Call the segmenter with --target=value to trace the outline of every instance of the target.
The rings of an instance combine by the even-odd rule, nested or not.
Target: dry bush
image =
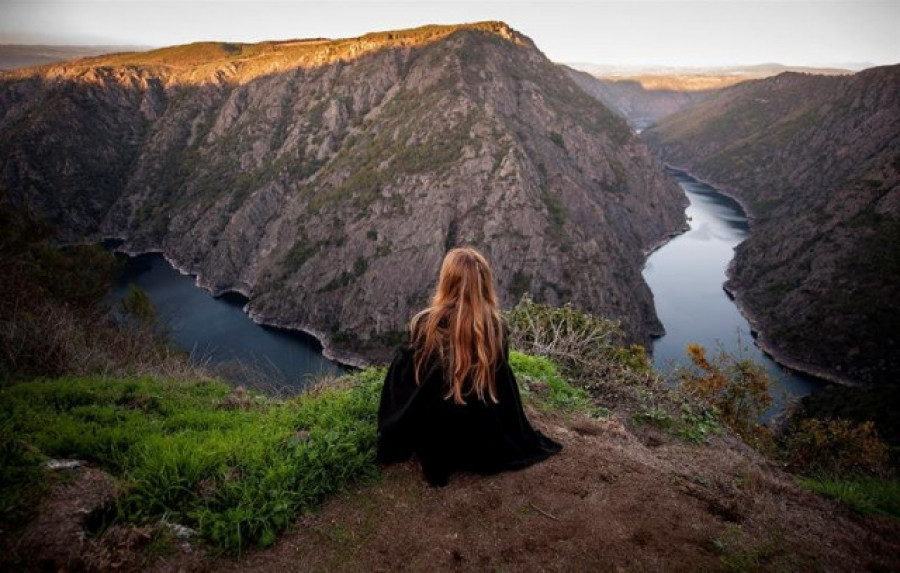
[[[0,320],[0,372],[8,377],[55,376],[66,374],[81,375],[94,374],[130,376],[152,375],[169,378],[188,379],[210,379],[205,365],[176,350],[155,329],[125,327],[118,325],[100,311],[86,311],[50,302],[42,302],[30,308],[24,308]]]
[[[97,245],[79,245],[61,246],[53,244],[53,229],[14,207],[0,188],[0,274],[4,281],[5,296],[0,298],[0,381],[40,376],[81,375],[94,374],[128,376],[152,375],[173,378],[209,378],[203,364],[175,350],[168,344],[165,334],[155,326],[155,312],[146,294],[138,289],[132,289],[115,319],[110,314],[104,301],[121,267],[114,256]]]
[[[760,417],[774,403],[770,392],[774,384],[762,366],[748,359],[743,359],[722,351],[712,360],[707,358],[705,348],[697,343],[687,346],[687,354],[693,365],[676,370],[680,392],[690,400],[715,410],[719,420],[738,434],[749,444],[762,451],[773,452],[774,440],[771,430],[759,424]]]
[[[889,472],[889,447],[879,436],[872,421],[859,423],[845,419],[823,420],[813,418],[801,420],[786,437],[784,453],[788,467],[794,471],[808,475],[815,475],[835,477],[849,477],[863,475],[886,477]]]
[[[618,322],[594,316],[576,309],[568,304],[558,308],[536,303],[526,294],[514,308],[505,313],[513,347],[525,353],[549,358],[559,366],[563,375],[572,381],[574,385],[586,389],[596,398],[607,404],[634,410],[665,409],[677,417],[680,407],[677,398],[653,370],[644,348],[638,345],[625,345],[625,335]]]
[[[624,333],[618,322],[594,316],[575,309],[569,304],[556,308],[536,303],[526,294],[513,309],[504,314],[510,328],[512,345],[524,353],[548,357],[561,366],[566,375],[584,382],[592,381],[597,384],[618,384],[644,386],[652,386],[659,382],[652,370],[644,348],[638,345],[626,346]]]

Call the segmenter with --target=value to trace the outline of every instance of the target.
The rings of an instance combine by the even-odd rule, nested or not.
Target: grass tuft
[[[802,478],[800,482],[804,487],[810,490],[842,502],[859,512],[868,515],[886,516],[896,519],[900,519],[900,480],[894,479],[885,480],[872,477],[840,478],[826,477],[822,478]]]

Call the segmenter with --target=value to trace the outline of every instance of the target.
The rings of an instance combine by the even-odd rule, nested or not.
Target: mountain
[[[237,291],[249,297],[248,312],[258,322],[306,330],[321,339],[329,355],[353,362],[361,357],[384,358],[401,338],[409,315],[426,304],[445,251],[454,245],[471,244],[482,248],[492,260],[504,306],[528,292],[551,304],[568,303],[621,320],[630,339],[646,343],[662,330],[640,272],[646,251],[683,225],[683,196],[625,122],[584,92],[526,38],[499,21],[378,33],[342,40],[301,40],[255,44],[201,43],[6,73],[0,77],[0,183],[13,200],[56,225],[63,241],[121,237],[130,252],[160,250],[214,293]]]
[[[131,46],[77,46],[55,45],[29,45],[8,44],[0,46],[0,70],[8,70],[41,65],[117,52],[130,52],[150,49],[145,47]]]
[[[900,89],[900,66],[873,68],[850,76],[834,77],[789,73],[728,88],[708,100],[662,120],[659,125],[641,134],[665,161],[710,182],[742,201],[754,219],[750,237],[738,247],[727,285],[759,332],[759,344],[788,365],[844,382],[896,383],[900,372],[900,249]]]
[[[653,125],[661,118],[681,110],[707,98],[718,86],[701,89],[685,89],[683,84],[671,86],[649,88],[643,83],[650,78],[599,78],[585,72],[570,68],[565,68],[570,77],[589,94],[627,120],[637,130],[642,130]]]
[[[847,75],[852,73],[847,69],[793,67],[776,64],[763,64],[751,66],[718,67],[706,68],[652,67],[627,67],[584,64],[575,64],[565,69],[582,88],[628,120],[638,131],[647,128],[666,116],[701,102],[720,90],[749,80],[766,78],[788,71],[826,75]]]

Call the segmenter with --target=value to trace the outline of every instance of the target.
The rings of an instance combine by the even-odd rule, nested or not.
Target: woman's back
[[[450,473],[461,470],[489,473],[520,468],[541,461],[562,447],[533,429],[524,414],[516,381],[508,362],[507,334],[497,311],[490,270],[482,256],[471,249],[456,249],[448,254],[441,271],[440,281],[432,306],[413,318],[409,343],[398,351],[386,377],[379,412],[378,456],[382,462],[400,461],[416,453],[430,484],[444,485]]]

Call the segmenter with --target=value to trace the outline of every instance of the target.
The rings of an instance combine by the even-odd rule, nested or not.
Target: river
[[[748,323],[723,289],[727,268],[734,255],[734,248],[749,235],[749,223],[744,211],[736,201],[680,171],[669,170],[685,193],[690,203],[686,210],[690,229],[672,240],[649,256],[642,274],[653,292],[657,312],[667,332],[655,341],[653,347],[654,365],[660,372],[667,372],[677,363],[686,364],[685,347],[692,342],[706,346],[708,358],[719,349],[760,362],[771,376],[778,380],[781,392],[775,391],[776,403],[767,415],[771,415],[782,408],[785,399],[802,396],[824,387],[825,382],[780,366],[754,344]]]
[[[113,287],[109,300],[116,302],[126,295],[130,284],[134,283],[146,292],[154,304],[160,324],[166,329],[176,347],[192,354],[194,360],[207,363],[215,371],[233,382],[301,389],[311,378],[344,373],[347,369],[323,357],[320,344],[312,337],[304,333],[262,326],[251,321],[243,309],[247,299],[235,294],[214,297],[204,289],[197,287],[194,276],[181,274],[160,254],[146,254],[125,258],[125,271]]]
[[[748,324],[723,289],[726,269],[734,254],[734,249],[749,233],[748,219],[737,202],[682,172],[671,171],[690,203],[686,210],[690,229],[667,243],[648,257],[643,274],[653,293],[658,314],[667,332],[653,344],[654,366],[664,373],[676,363],[687,363],[683,349],[693,341],[707,347],[709,356],[719,349],[758,361],[777,380],[783,393],[775,392],[776,403],[768,415],[780,410],[785,398],[805,395],[824,386],[822,381],[781,367],[754,345]],[[313,376],[340,374],[347,369],[322,357],[321,347],[314,338],[303,333],[261,326],[251,321],[242,309],[247,300],[238,295],[228,295],[216,298],[197,286],[194,276],[180,274],[160,253],[127,258],[125,272],[118,280],[111,295],[113,301],[121,299],[128,291],[129,284],[134,283],[147,292],[154,304],[161,322],[168,330],[176,346],[207,362],[226,377],[237,382],[247,382],[259,379],[299,389]]]

